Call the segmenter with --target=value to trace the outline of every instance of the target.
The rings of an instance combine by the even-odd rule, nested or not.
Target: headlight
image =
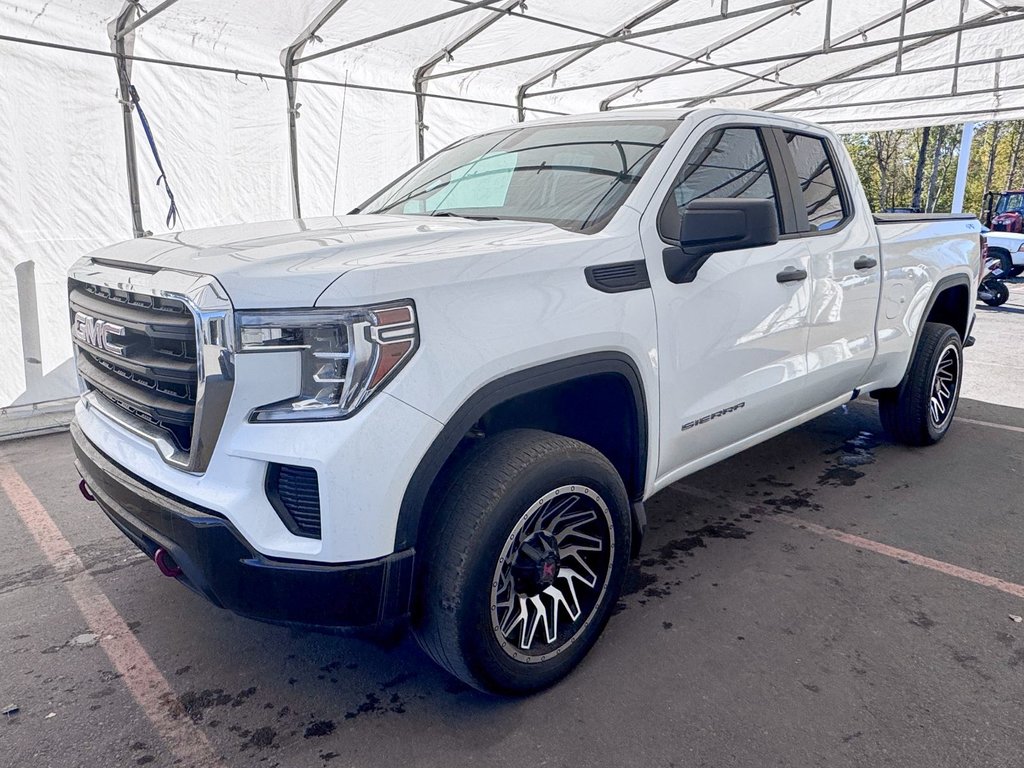
[[[385,305],[350,309],[331,309],[242,312],[236,313],[237,347],[239,353],[299,352],[302,367],[299,397],[254,409],[249,420],[258,422],[332,419],[343,418],[352,414],[388,382],[413,355],[419,343],[414,304],[409,300]]]

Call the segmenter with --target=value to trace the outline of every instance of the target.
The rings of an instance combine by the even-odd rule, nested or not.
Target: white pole
[[[968,122],[963,125],[963,130],[951,209],[951,213],[962,213],[972,144],[975,131],[975,122]]]

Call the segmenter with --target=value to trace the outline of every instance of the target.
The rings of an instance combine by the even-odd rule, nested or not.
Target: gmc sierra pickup
[[[77,364],[84,390],[72,429],[83,492],[167,574],[224,608],[266,621],[325,627],[410,624],[424,650],[452,674],[484,691],[519,695],[551,685],[581,661],[606,624],[645,528],[644,500],[683,477],[864,394],[877,398],[883,424],[895,441],[922,446],[942,439],[954,419],[980,267],[980,223],[971,216],[873,216],[842,143],[825,128],[771,114],[707,109],[606,113],[522,124],[465,139],[424,161],[347,216],[226,227],[143,238],[93,252],[69,270],[69,303]]]

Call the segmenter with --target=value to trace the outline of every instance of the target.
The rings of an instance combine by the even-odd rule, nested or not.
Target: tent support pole
[[[591,42],[580,43],[516,56],[483,64],[479,64],[464,68],[434,74],[425,79],[435,79],[458,76],[472,72],[489,69],[541,58],[604,46],[610,44],[629,44],[634,41],[683,29],[695,28],[719,21],[724,17],[716,13],[715,16],[696,18],[670,25],[629,32],[613,37],[601,37]],[[730,11],[728,19],[758,13],[784,6],[791,7],[794,0],[770,0],[763,5]],[[727,64],[717,68],[729,68],[733,65]]]
[[[901,47],[899,51],[892,53],[886,53],[831,76],[830,79],[835,83],[842,83],[845,78],[853,76],[886,62],[902,53],[912,52],[949,37],[950,32],[945,32],[919,40],[910,45]],[[757,106],[758,109],[767,110],[772,110],[781,104],[793,100],[811,91],[803,89]],[[983,21],[995,16],[997,12],[989,12],[977,18]]]
[[[959,25],[961,29],[957,30],[954,60],[955,66],[953,70],[952,87],[951,91],[952,95],[956,95],[958,91],[959,65],[962,50],[962,27],[964,22],[967,0],[962,0],[959,13]]]
[[[778,9],[765,17],[717,40],[699,51],[688,57],[683,61],[671,64],[659,71],[657,75],[661,76],[671,72],[678,72],[697,60],[710,57],[711,54],[757,31],[765,28],[777,20],[790,16],[792,12],[808,4],[812,0],[799,0],[789,7]],[[655,81],[652,79],[638,80],[606,97],[599,104],[600,111],[607,111],[613,102]],[[743,73],[745,76],[757,79],[755,75]]]
[[[297,102],[297,82],[295,78],[296,59],[302,52],[307,44],[316,34],[341,8],[348,0],[332,0],[281,54],[281,62],[284,69],[288,110],[289,150],[293,218],[301,218],[300,187],[298,161],[297,126],[298,110],[300,106]]]
[[[125,156],[129,197],[131,212],[133,236],[137,238],[144,237],[148,234],[143,225],[141,209],[141,199],[138,175],[138,165],[130,91],[131,83],[131,64],[128,57],[128,36],[148,20],[173,4],[177,0],[165,0],[150,12],[138,17],[140,8],[135,2],[126,2],[118,15],[108,27],[108,33],[113,44],[119,84],[119,98],[122,108],[122,121],[125,145]]]
[[[951,213],[962,213],[972,145],[975,131],[975,122],[968,122],[964,124],[960,147],[951,209]]]
[[[957,66],[964,68],[1010,62],[1024,59],[1024,54],[1016,54],[963,61],[958,64],[950,63],[917,68],[904,69],[901,74],[906,76],[948,71]],[[749,95],[790,92],[794,89],[818,89],[841,83],[840,81],[831,78],[823,80],[745,90],[738,95]],[[612,110],[657,106],[693,101],[699,97],[685,96],[634,103],[621,107],[611,106]],[[842,79],[842,83],[872,82],[892,78],[893,74],[888,72],[851,75]],[[805,110],[812,111],[818,107],[810,106]],[[784,112],[788,110],[774,110]]]
[[[896,56],[895,71],[898,75],[902,70],[902,65],[904,50],[904,39],[906,27],[907,9],[907,0],[903,0],[900,17],[899,40],[897,52]],[[963,19],[960,17],[961,24]]]
[[[473,0],[462,7],[390,29],[309,55],[296,57],[296,64],[328,56],[411,31],[457,16],[491,6],[499,0]]]
[[[122,39],[131,32],[144,24],[149,20],[177,2],[177,0],[164,0],[151,11],[144,13],[133,21],[127,23],[116,32],[115,39]]]
[[[129,92],[130,82],[127,72],[127,63],[124,57],[125,49],[124,39],[114,40],[115,52],[119,55],[117,59],[120,101],[122,108],[122,117],[129,198],[131,211],[133,236],[137,238],[145,237],[147,233],[144,228],[142,219],[138,169],[131,101]],[[119,21],[124,16],[118,16]]]
[[[830,31],[828,51],[831,51],[834,46],[841,45],[855,39],[862,34],[884,25],[896,18],[896,12],[891,12],[874,19],[857,30],[841,35],[837,38],[833,39]],[[740,91],[757,80],[752,78],[745,81],[728,85],[715,91],[708,95],[690,99],[683,106],[692,107],[709,100]],[[777,72],[797,65],[810,59],[810,55],[791,59],[777,65]],[[936,0],[915,0],[912,10],[925,6]],[[768,70],[762,70],[763,75],[768,74]]]
[[[285,65],[286,87],[288,109],[289,159],[292,193],[292,209],[293,217],[297,219],[301,217],[300,189],[298,163],[297,128],[296,122],[298,114],[298,105],[296,101],[297,84],[294,79],[294,64],[290,61]]]
[[[528,89],[559,72],[592,52],[595,48],[585,48],[573,52],[562,58],[554,64],[518,86],[517,91],[517,106],[519,110],[519,122],[525,120],[525,110],[523,106]],[[640,12],[602,36],[603,39],[613,38],[630,32],[632,28],[650,19],[676,3],[679,0],[659,0],[654,5]],[[723,7],[727,8],[727,4],[723,1]]]
[[[452,59],[454,52],[524,3],[524,0],[506,0],[500,8],[490,9],[500,11],[487,16],[441,49],[414,71],[413,86],[415,94],[417,145],[417,159],[422,162],[425,156],[425,109],[424,78],[430,74],[439,62]],[[520,122],[524,119],[520,116]]]
[[[822,50],[826,52],[831,48],[831,32],[832,22],[833,0],[827,0],[826,11],[824,25],[824,36]]]
[[[633,82],[643,79],[654,79],[689,75],[693,73],[733,69],[741,67],[772,64],[771,68],[749,81],[763,79],[774,75],[776,63],[780,70],[798,63],[821,55],[820,47],[811,50],[732,61],[722,64],[705,64],[690,70],[665,73],[650,73],[549,89],[528,94],[530,98]],[[904,38],[888,37],[839,46],[835,45],[830,49],[830,53],[843,53],[896,45],[900,39],[917,41],[926,38],[935,39],[965,31],[991,28],[1021,22],[1024,18],[1024,11],[996,18],[999,14],[994,12],[965,22],[962,27],[956,25],[906,34]],[[429,79],[454,76],[491,67],[513,63],[523,58],[506,60],[432,75]],[[719,94],[708,94],[703,101],[714,98]],[[933,0],[918,0],[918,6],[923,5]],[[729,88],[740,88],[745,84],[735,84]],[[863,28],[854,35],[859,36],[867,29]],[[898,19],[899,10],[892,15]],[[647,34],[646,30],[633,35]],[[553,49],[553,53],[566,49]]]

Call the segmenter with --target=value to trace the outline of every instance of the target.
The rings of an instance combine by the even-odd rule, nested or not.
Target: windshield
[[[540,221],[577,231],[593,231],[604,225],[621,205],[679,122],[671,120],[607,121],[520,127],[470,138],[437,153],[361,206],[356,212]]]
[[[996,209],[996,214],[1001,214],[1010,211],[1019,211],[1024,208],[1024,193],[1008,193],[1000,196]]]

